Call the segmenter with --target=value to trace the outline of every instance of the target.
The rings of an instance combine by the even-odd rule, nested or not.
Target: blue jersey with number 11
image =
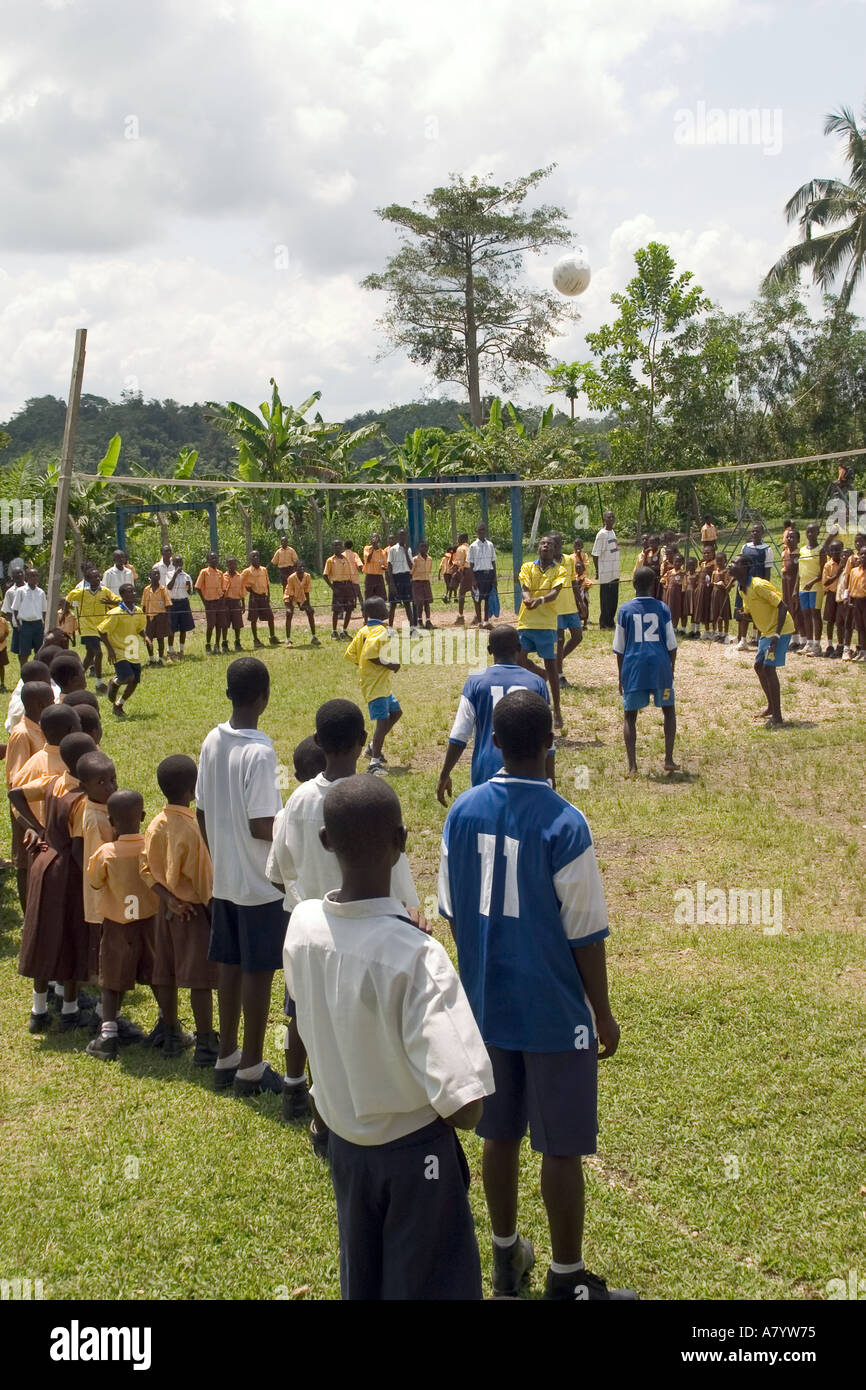
[[[621,605],[617,615],[613,651],[623,656],[621,678],[623,693],[667,689],[673,685],[673,670],[669,652],[677,650],[677,642],[669,607],[659,600],[649,597],[638,597]]]

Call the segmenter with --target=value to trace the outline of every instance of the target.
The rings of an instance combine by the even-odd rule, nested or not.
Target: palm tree
[[[546,394],[564,394],[570,405],[570,414],[573,422],[575,415],[575,401],[582,387],[583,373],[583,364],[576,362],[568,363],[560,362],[546,372],[550,382],[545,388]]]
[[[866,270],[866,109],[864,105],[864,128],[858,127],[853,112],[847,107],[825,117],[824,134],[841,134],[846,140],[846,159],[850,168],[848,182],[830,177],[814,179],[801,186],[786,205],[785,212],[788,223],[799,222],[801,240],[782,255],[765,277],[764,287],[771,288],[789,284],[804,269],[811,271],[813,282],[827,294],[839,276],[843,275],[838,301],[839,308],[845,311]],[[819,235],[813,235],[813,228],[832,228]]]

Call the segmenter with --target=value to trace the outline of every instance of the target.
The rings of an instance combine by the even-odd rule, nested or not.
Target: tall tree
[[[841,274],[842,281],[838,296],[839,309],[847,309],[855,290],[866,272],[866,125],[860,129],[851,109],[845,107],[825,117],[824,134],[841,134],[845,140],[845,157],[849,167],[849,179],[815,178],[802,185],[787,203],[785,212],[788,223],[798,222],[801,240],[783,254],[767,274],[764,286],[788,285],[804,269],[810,271],[814,282],[827,294]],[[818,235],[812,234],[815,229],[831,228]],[[864,105],[863,119],[866,124],[866,110]]]
[[[423,207],[392,205],[376,210],[381,218],[402,230],[401,249],[389,260],[384,271],[366,276],[363,287],[387,292],[389,302],[381,323],[393,345],[405,349],[411,361],[429,366],[438,381],[460,382],[468,392],[472,424],[482,425],[482,377],[506,387],[534,370],[548,367],[547,340],[567,321],[577,316],[562,297],[520,283],[524,256],[571,240],[564,209],[548,205],[526,210],[523,203],[555,166],[551,165],[499,186],[476,177],[451,176],[450,186],[437,187],[423,199]]]
[[[547,372],[549,382],[545,389],[546,394],[556,395],[563,394],[569,402],[571,419],[575,419],[575,402],[581,390],[582,374],[582,365],[578,362],[567,363],[560,362]]]

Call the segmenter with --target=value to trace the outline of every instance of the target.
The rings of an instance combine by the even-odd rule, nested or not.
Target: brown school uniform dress
[[[715,559],[711,562],[702,562],[698,569],[694,595],[693,619],[698,626],[710,624],[712,581],[712,576],[715,566]]]
[[[457,587],[461,595],[470,591],[472,587],[473,576],[468,561],[468,544],[462,543],[455,549],[453,561],[457,578]]]
[[[388,557],[387,550],[380,548],[375,548],[369,544],[363,548],[364,600],[374,597],[387,598],[385,577],[387,572]]]
[[[28,877],[27,904],[23,926],[18,970],[21,975],[30,978],[46,978],[61,981],[82,980],[88,978],[89,934],[83,917],[82,873],[72,856],[72,838],[70,832],[70,813],[85,794],[79,787],[60,795],[55,794],[57,777],[46,786],[44,801],[44,846],[33,856]]]
[[[356,588],[353,577],[356,572],[354,563],[344,554],[330,554],[325,561],[323,573],[332,583],[332,612],[352,614],[356,603]]]
[[[416,606],[432,603],[433,597],[431,581],[432,571],[432,556],[423,557],[419,554],[413,557],[410,573],[412,582],[412,596],[413,602]]]
[[[171,606],[172,601],[165,586],[159,585],[154,591],[149,584],[142,591],[141,606],[147,620],[145,634],[149,640],[171,638],[171,626],[168,610]]]
[[[271,564],[278,568],[281,582],[284,588],[290,575],[294,570],[299,557],[292,546],[278,547],[272,558]]]
[[[666,577],[667,583],[665,600],[671,612],[673,627],[678,627],[681,623],[683,616],[683,580],[685,576],[683,571],[670,570]]]
[[[727,567],[722,570],[714,570],[712,581],[710,618],[711,624],[731,621],[730,586],[731,577],[730,572]]]
[[[692,573],[684,573],[683,588],[683,618],[692,618],[695,610],[698,580],[698,571]]]
[[[195,581],[194,588],[201,596],[206,614],[211,617],[212,621],[216,626],[221,627],[223,623],[225,614],[225,606],[223,594],[223,572],[217,567],[208,566],[201,569]],[[144,606],[144,597],[141,604]]]
[[[824,621],[829,624],[835,623],[837,614],[837,596],[836,592],[839,579],[843,569],[842,563],[828,560],[823,567],[822,576],[822,585],[825,595],[823,614]]]
[[[144,847],[144,836],[139,833],[121,836],[96,850],[87,865],[86,872],[90,886],[102,893],[103,927],[100,949],[99,982],[103,988],[119,992],[132,989],[136,983],[151,984],[153,976],[155,925],[159,899],[141,877],[139,860]],[[130,899],[138,914],[131,918],[126,915]]]
[[[24,715],[9,733],[5,762],[7,790],[15,785],[15,780],[27,761],[45,746],[45,738],[39,725]],[[11,824],[12,828],[11,845],[12,859],[16,868],[23,867],[29,868],[30,859],[23,847],[23,832],[18,815],[11,811]]]
[[[167,805],[148,825],[140,864],[141,878],[150,886],[158,882],[180,900],[193,906],[195,914],[186,921],[170,913],[160,899],[156,919],[153,982],[154,986],[171,985],[191,989],[215,989],[218,982],[218,966],[207,959],[211,925],[210,904],[213,886],[212,863],[192,809],[187,807]]]

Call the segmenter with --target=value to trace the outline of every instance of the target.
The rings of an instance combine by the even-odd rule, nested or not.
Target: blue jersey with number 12
[[[473,786],[488,780],[503,768],[502,752],[493,744],[493,713],[498,700],[513,689],[527,689],[537,694],[549,704],[549,697],[546,682],[538,675],[521,666],[509,664],[495,664],[481,672],[470,675],[465,682],[456,719],[448,740],[463,747],[475,733],[471,769],[471,782]]]
[[[667,689],[673,686],[673,668],[669,652],[678,648],[669,607],[659,600],[649,597],[637,597],[621,605],[617,615],[613,651],[623,656],[621,678],[623,693]]]

